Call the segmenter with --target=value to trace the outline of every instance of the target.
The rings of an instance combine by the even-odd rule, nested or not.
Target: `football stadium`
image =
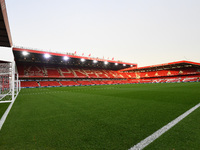
[[[63,149],[82,150],[97,150],[103,149],[114,150],[138,150],[142,149],[177,150],[196,150],[200,148],[200,63],[186,60],[182,60],[155,65],[139,67],[137,63],[106,59],[98,57],[85,56],[72,53],[52,52],[18,46],[13,46],[5,2],[4,0],[0,0],[1,4],[0,17],[0,150],[44,149],[47,150]],[[7,51],[10,55],[4,55]]]

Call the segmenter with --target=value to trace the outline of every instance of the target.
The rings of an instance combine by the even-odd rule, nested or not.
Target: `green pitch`
[[[95,149],[121,150],[125,150],[130,148],[165,125],[170,122],[183,113],[200,102],[200,83],[170,83],[166,84],[144,84],[122,85],[106,85],[96,86],[74,87],[44,88],[26,89],[22,89],[10,112],[6,121],[0,133],[0,150],[11,149],[15,150],[30,149],[52,150],[56,149],[61,150],[63,149],[82,150],[86,149],[91,150]],[[148,146],[146,149],[198,149],[200,146],[200,130],[199,126],[200,122],[200,110],[198,109],[184,119],[174,127]]]
[[[6,110],[10,103],[1,103],[0,106],[0,119],[2,116]]]

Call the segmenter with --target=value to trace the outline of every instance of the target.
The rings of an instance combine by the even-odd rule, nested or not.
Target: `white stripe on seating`
[[[141,150],[147,146],[163,134],[179,122],[195,110],[200,107],[200,103],[198,104],[189,110],[185,112],[185,113],[178,117],[174,120],[169,123],[160,129],[155,132],[151,135],[146,138],[128,150]]]

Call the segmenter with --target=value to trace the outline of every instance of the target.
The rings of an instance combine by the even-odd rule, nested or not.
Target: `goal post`
[[[6,62],[0,63],[0,103],[3,103],[10,102],[14,101],[18,94],[21,89],[20,85],[20,81],[18,79],[18,75],[17,71],[14,60],[13,62]]]
[[[8,107],[2,116],[0,116],[0,131],[2,127],[13,105],[15,101],[15,100],[19,93],[21,89],[21,84],[18,78],[17,67],[16,69],[15,61],[10,62],[0,61],[0,106],[2,102],[3,103],[9,103]]]

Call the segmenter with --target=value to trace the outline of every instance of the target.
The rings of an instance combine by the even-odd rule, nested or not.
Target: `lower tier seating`
[[[95,85],[89,81],[77,81],[77,83],[79,83],[81,85]]]
[[[200,76],[183,76],[179,77],[179,76],[177,77],[157,78],[149,78],[137,79],[133,79],[119,80],[121,79],[115,80],[110,80],[112,79],[106,80],[80,80],[56,81],[21,81],[21,87],[38,87],[55,86],[71,86],[88,85],[96,85],[113,84],[129,84],[146,83],[163,83],[180,82],[200,82]]]
[[[60,83],[64,86],[69,86],[80,85],[80,84],[74,81],[60,81]]]
[[[22,81],[21,83],[21,87],[39,87],[38,83],[35,81]]]
[[[90,82],[96,85],[101,85],[106,84],[102,81],[97,81],[95,80]]]
[[[41,87],[48,86],[61,86],[61,84],[59,82],[55,81],[39,81]]]

